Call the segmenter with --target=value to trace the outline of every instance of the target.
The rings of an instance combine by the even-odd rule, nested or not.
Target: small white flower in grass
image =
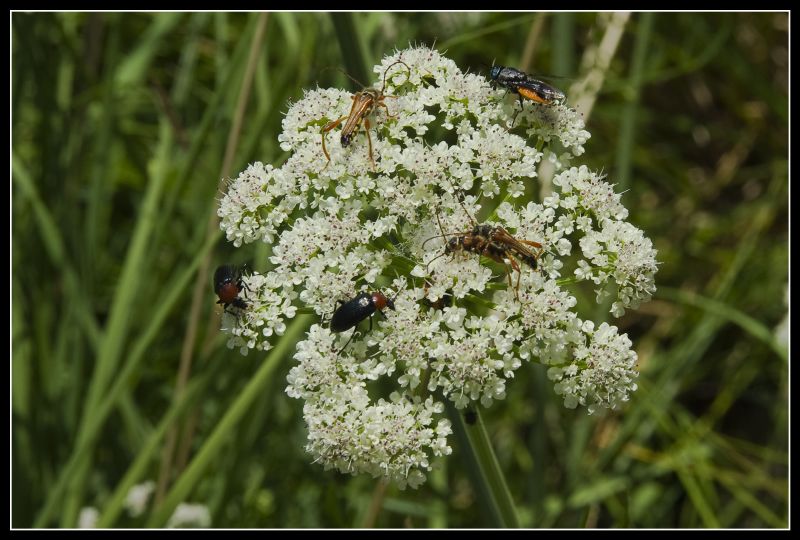
[[[329,122],[337,119],[344,114],[352,105],[350,94],[346,91],[338,89],[317,89],[305,92],[301,102],[305,105],[301,107],[291,105],[282,123],[282,131],[278,138],[283,151],[296,151],[311,143],[320,143],[320,129]]]
[[[147,481],[143,483],[135,485],[127,493],[124,505],[131,517],[137,517],[143,514],[149,501],[150,497],[155,489],[155,482],[151,481]]]
[[[211,525],[210,513],[207,506],[200,504],[180,503],[175,509],[172,515],[167,522],[166,528],[209,528]]]
[[[270,165],[256,163],[251,165],[234,180],[229,183],[226,195],[221,199],[217,214],[221,218],[220,225],[226,233],[227,239],[237,247],[258,240],[271,244],[278,227],[284,223],[288,216],[298,206],[303,207],[303,202],[296,190],[297,186],[292,175],[281,169],[275,169]]]
[[[87,529],[96,528],[100,515],[100,513],[98,509],[94,507],[82,507],[79,514],[77,528],[82,529]]]
[[[385,373],[385,366],[376,360],[356,357],[347,350],[335,355],[334,336],[327,330],[315,324],[310,330],[308,339],[300,344],[294,358],[300,363],[289,372],[287,394],[305,399],[304,414],[309,431],[307,450],[328,468],[334,468],[346,473],[368,473],[374,476],[387,476],[403,487],[408,484],[415,488],[424,478],[420,470],[430,470],[430,457],[450,454],[446,439],[450,433],[449,420],[441,419],[442,405],[429,398],[425,401],[412,400],[395,392],[390,402],[371,400],[365,387],[367,381],[376,380]]]
[[[430,398],[423,402],[411,402],[407,399],[398,397],[395,401],[372,401],[363,386],[339,385],[327,388],[318,398],[306,401],[304,412],[309,432],[307,451],[328,469],[335,468],[341,472],[355,474],[368,473],[374,477],[383,476],[395,482],[401,489],[407,486],[417,487],[426,479],[423,472],[431,469],[430,456],[448,455],[452,452],[446,441],[451,432],[449,420],[443,419],[435,420],[443,413],[443,407]]]
[[[655,251],[640,230],[626,222],[627,212],[612,185],[586,167],[564,168],[582,152],[589,135],[579,114],[563,104],[543,105],[525,101],[513,128],[509,124],[519,101],[492,87],[484,75],[463,73],[453,61],[424,46],[395,52],[375,66],[373,86],[384,91],[383,103],[370,114],[373,165],[363,124],[347,147],[341,147],[341,125],[324,134],[330,162],[322,151],[323,127],[350,112],[353,95],[339,89],[314,89],[288,108],[279,141],[290,156],[280,169],[255,163],[234,180],[220,203],[221,226],[235,246],[260,240],[272,245],[269,272],[245,277],[242,297],[249,307],[222,317],[232,348],[267,350],[299,308],[320,317],[297,347],[287,381],[286,394],[304,401],[304,416],[309,432],[307,451],[324,467],[354,474],[365,473],[390,478],[401,486],[419,486],[435,459],[449,453],[450,423],[444,418],[442,397],[462,409],[479,402],[485,407],[505,397],[508,383],[526,360],[547,365],[566,406],[617,407],[635,389],[635,357],[629,340],[604,323],[597,329],[576,317],[576,299],[567,286],[586,279],[596,284],[599,302],[615,287],[614,313],[648,299],[654,289]],[[396,307],[371,314],[368,309],[357,326],[337,335],[328,326],[339,302],[380,290]],[[536,178],[536,169],[544,158],[555,163],[554,192],[541,202],[515,202]],[[491,239],[502,228],[520,244]],[[393,386],[388,402],[376,393],[388,383]]]

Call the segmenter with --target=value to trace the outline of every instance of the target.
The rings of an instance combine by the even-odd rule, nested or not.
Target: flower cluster
[[[654,290],[655,250],[641,231],[626,221],[627,213],[612,185],[585,167],[565,168],[572,159],[582,154],[589,136],[578,113],[561,103],[544,104],[525,101],[513,127],[510,121],[521,104],[478,74],[465,73],[435,50],[419,47],[395,52],[375,67],[377,83],[373,110],[343,146],[340,129],[324,129],[350,111],[355,96],[338,89],[312,89],[288,109],[278,141],[291,155],[279,169],[256,162],[232,181],[218,208],[222,228],[234,246],[260,241],[272,245],[269,273],[245,276],[242,294],[248,308],[226,313],[223,324],[231,336],[229,346],[267,351],[272,335],[281,335],[300,307],[321,317],[298,346],[286,393],[305,402],[304,416],[309,432],[307,450],[327,468],[388,477],[401,486],[418,486],[425,478],[433,457],[449,454],[450,422],[443,417],[443,398],[462,409],[477,401],[486,406],[505,397],[507,383],[524,361],[543,363],[566,407],[615,408],[636,388],[636,355],[628,338],[613,326],[578,319],[575,299],[565,287],[585,279],[599,286],[598,301],[617,291],[612,311],[616,316],[648,299]],[[395,306],[372,318],[371,329],[333,333],[327,325],[339,302],[380,289]],[[543,158],[556,163],[553,194],[540,203],[515,204],[532,181]]]

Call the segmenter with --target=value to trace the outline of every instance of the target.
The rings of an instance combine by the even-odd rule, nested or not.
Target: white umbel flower
[[[635,381],[638,375],[636,369],[637,355],[631,348],[631,343],[626,334],[619,335],[616,327],[603,323],[596,330],[593,323],[587,322],[581,326],[585,337],[579,340],[568,349],[571,355],[560,354],[563,363],[548,370],[548,375],[552,381],[556,381],[555,391],[564,396],[564,405],[569,408],[574,408],[579,404],[586,406],[590,414],[600,407],[613,408],[629,399],[629,394],[637,389]],[[555,359],[550,363],[558,363]]]
[[[338,89],[313,89],[288,108],[279,142],[291,155],[280,168],[254,163],[232,181],[217,211],[227,238],[237,246],[261,240],[272,246],[269,272],[243,277],[242,298],[249,307],[223,316],[231,348],[267,350],[299,308],[316,313],[321,319],[297,346],[286,390],[289,396],[303,400],[309,453],[326,468],[390,478],[400,487],[420,485],[435,457],[449,454],[450,422],[443,417],[443,397],[462,409],[478,401],[485,407],[503,398],[516,370],[528,361],[546,364],[566,406],[617,407],[635,390],[635,357],[630,340],[605,322],[596,329],[576,317],[576,299],[566,287],[576,281],[591,280],[603,290],[616,285],[615,315],[648,299],[654,290],[655,250],[640,230],[626,222],[627,212],[612,185],[584,166],[568,168],[566,164],[583,153],[589,135],[579,114],[564,103],[545,105],[525,101],[513,128],[510,121],[520,103],[481,75],[465,73],[452,61],[429,47],[414,47],[387,56],[374,68],[376,89],[384,94],[369,115],[371,154],[364,122],[342,147],[342,124],[323,133],[323,127],[349,113],[355,96]],[[394,308],[372,314],[372,332],[366,332],[367,320],[340,334],[332,333],[328,324],[339,303],[377,290],[393,301]],[[540,203],[513,204],[536,178],[536,169],[544,158],[555,163],[554,193]],[[394,390],[388,398],[377,396],[376,387],[386,388],[387,379]],[[502,231],[510,240],[491,240]],[[323,136],[330,161],[322,151]]]
[[[641,230],[627,222],[605,219],[600,224],[600,230],[588,232],[580,241],[581,251],[586,259],[576,271],[576,277],[591,280],[600,286],[612,282],[617,286],[617,300],[613,303],[611,311],[616,316],[621,316],[627,308],[636,308],[643,302],[649,301],[656,289],[654,278],[657,271],[656,252],[650,239],[646,238]],[[598,292],[598,299],[605,290],[602,287]]]

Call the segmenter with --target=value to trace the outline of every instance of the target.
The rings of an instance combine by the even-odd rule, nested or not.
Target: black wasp
[[[346,302],[342,300],[337,301],[337,307],[332,316],[330,323],[330,329],[334,332],[343,332],[358,325],[362,321],[368,317],[370,321],[370,332],[372,328],[372,316],[376,311],[382,314],[382,311],[387,307],[395,309],[394,302],[379,291],[370,293],[366,292],[358,294],[356,297]],[[355,334],[355,330],[347,343],[339,352],[345,349]]]
[[[214,276],[214,289],[219,298],[217,303],[224,305],[226,311],[231,306],[241,309],[246,309],[249,305],[242,299],[238,297],[244,287],[241,269],[232,265],[222,265],[216,269]]]
[[[548,105],[564,100],[566,96],[562,91],[543,82],[526,73],[511,67],[499,66],[493,66],[490,71],[490,76],[493,82],[502,86],[518,94],[521,109],[523,105],[523,98],[525,98],[541,104]],[[519,111],[516,112],[512,121],[512,128],[517,115]]]

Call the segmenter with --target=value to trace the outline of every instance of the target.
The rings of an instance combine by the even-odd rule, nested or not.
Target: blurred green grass
[[[192,289],[210,249],[213,263],[244,262],[264,271],[267,246],[236,249],[205,230],[220,194],[220,176],[234,176],[253,160],[278,164],[286,157],[277,144],[282,114],[306,87],[352,84],[332,66],[358,69],[342,53],[334,21],[325,13],[271,13],[255,65],[247,60],[259,16],[245,13],[150,14],[12,13],[12,527],[73,526],[80,506],[95,505],[113,527],[158,524],[153,515],[137,519],[108,511],[124,494],[123,485],[160,477],[166,419],[187,409],[194,428],[177,432],[179,455],[166,479],[184,486],[180,499],[209,505],[214,527],[352,527],[369,521],[380,527],[482,527],[491,522],[466,472],[459,446],[419,491],[388,489],[378,514],[370,516],[377,481],[323,471],[302,453],[305,437],[300,402],[283,394],[291,354],[276,356],[256,387],[250,384],[262,367],[263,355],[242,356],[225,348],[209,278],[198,285],[204,296],[196,304]],[[616,322],[632,338],[640,358],[640,387],[625,410],[593,416],[563,408],[540,365],[520,370],[507,398],[482,414],[524,527],[786,527],[788,523],[788,352],[771,334],[788,312],[788,16],[784,13],[633,14],[589,120],[590,141],[581,162],[605,171],[621,188],[633,222],[653,238],[661,262],[655,299]],[[594,14],[364,13],[352,16],[353,38],[371,66],[389,51],[415,43],[435,44],[463,68],[478,72],[493,63],[518,66],[528,57],[532,72],[577,77],[582,52],[598,39],[600,17]],[[252,90],[237,144],[228,144],[247,65],[255,66]],[[175,397],[179,360],[194,343],[190,384]],[[181,464],[214,446],[203,467],[181,477]],[[245,392],[253,393],[240,421],[228,414]]]

